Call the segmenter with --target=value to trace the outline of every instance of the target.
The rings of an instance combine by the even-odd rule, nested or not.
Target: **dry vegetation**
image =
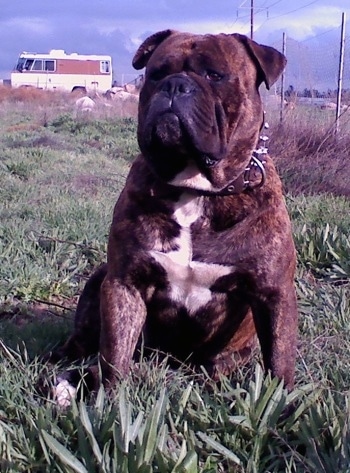
[[[283,126],[277,124],[272,128],[270,149],[286,185],[286,190],[294,194],[314,194],[321,193],[350,196],[349,152],[350,148],[350,108],[344,111],[341,117],[339,131],[335,135],[334,111],[322,110],[318,108],[308,109],[304,106],[300,106],[286,114]]]
[[[45,91],[31,87],[12,88],[5,86],[0,86],[0,103],[4,103],[9,102],[9,103],[20,102],[28,103],[32,105],[39,106],[47,105],[51,104],[58,105],[63,103],[67,99],[67,94],[58,92],[49,91]]]
[[[31,87],[11,88],[0,85],[0,100],[3,110],[7,107],[11,108],[20,106],[32,109],[34,117],[41,112],[45,112],[45,115],[41,118],[45,121],[52,116],[56,116],[61,112],[65,110],[74,111],[79,115],[83,111],[76,105],[76,101],[81,97],[81,92],[73,93],[41,90]],[[94,114],[95,118],[103,117],[108,118],[112,116],[125,117],[133,117],[137,116],[137,102],[131,94],[129,99],[115,97],[111,100],[106,98],[101,94],[91,94],[90,97],[95,101]]]

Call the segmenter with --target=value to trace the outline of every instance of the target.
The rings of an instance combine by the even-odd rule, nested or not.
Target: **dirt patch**
[[[76,307],[78,299],[78,295],[70,298],[60,297],[56,297],[51,301],[47,301],[35,300],[30,302],[26,302],[13,300],[9,303],[2,303],[0,306],[0,320],[9,320],[18,326],[22,326],[33,321],[33,319],[43,321],[56,317],[59,319],[71,319]]]

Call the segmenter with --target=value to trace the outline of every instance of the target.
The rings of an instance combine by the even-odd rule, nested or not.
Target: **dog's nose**
[[[191,94],[194,90],[193,86],[189,81],[187,77],[183,76],[175,76],[167,79],[163,84],[161,89],[172,99],[172,98]]]

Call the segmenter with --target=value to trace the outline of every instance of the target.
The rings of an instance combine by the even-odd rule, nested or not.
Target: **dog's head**
[[[258,89],[263,81],[268,89],[278,78],[286,63],[285,57],[273,48],[260,45],[240,34],[196,35],[165,30],[147,38],[135,54],[133,65],[137,70],[146,67],[145,82],[140,94],[138,136],[140,149],[157,175],[164,180],[174,185],[213,192],[219,191],[243,172],[251,157],[252,150],[256,147],[263,118],[262,105]]]

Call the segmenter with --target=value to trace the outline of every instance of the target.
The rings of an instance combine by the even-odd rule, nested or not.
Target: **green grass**
[[[106,240],[113,206],[123,184],[130,164],[131,157],[138,151],[134,140],[135,122],[130,120],[98,121],[76,120],[65,114],[58,117],[33,133],[5,133],[0,172],[0,199],[2,203],[1,215],[2,225],[0,232],[0,250],[3,260],[0,271],[0,297],[14,296],[29,299],[34,296],[47,297],[60,293],[73,294],[77,288],[79,274],[86,272],[104,258]],[[117,139],[113,136],[119,136],[119,145],[113,146]],[[126,148],[125,156],[121,151]]]
[[[0,109],[0,259],[0,471],[6,473],[86,472],[151,473],[277,472],[346,473],[350,472],[350,376],[348,367],[350,352],[350,241],[350,201],[344,190],[348,177],[343,170],[335,193],[330,188],[323,169],[314,166],[315,152],[320,153],[318,138],[309,132],[313,145],[304,146],[293,132],[296,120],[291,121],[289,137],[293,147],[279,147],[287,133],[279,138],[277,125],[271,129],[285,186],[290,192],[286,200],[292,219],[298,255],[297,287],[300,318],[295,390],[288,394],[278,381],[262,374],[259,355],[246,367],[215,385],[205,374],[194,374],[185,367],[174,372],[155,355],[151,361],[142,360],[134,368],[130,377],[119,384],[111,397],[102,390],[84,401],[79,398],[67,410],[57,410],[48,392],[61,368],[46,365],[40,358],[42,354],[63,341],[71,330],[77,298],[88,275],[105,257],[107,237],[113,206],[122,187],[132,158],[137,152],[135,119],[120,118],[110,109],[79,117],[69,103],[4,103]],[[309,182],[304,193],[299,173],[301,161]],[[332,179],[337,169],[332,165]]]

